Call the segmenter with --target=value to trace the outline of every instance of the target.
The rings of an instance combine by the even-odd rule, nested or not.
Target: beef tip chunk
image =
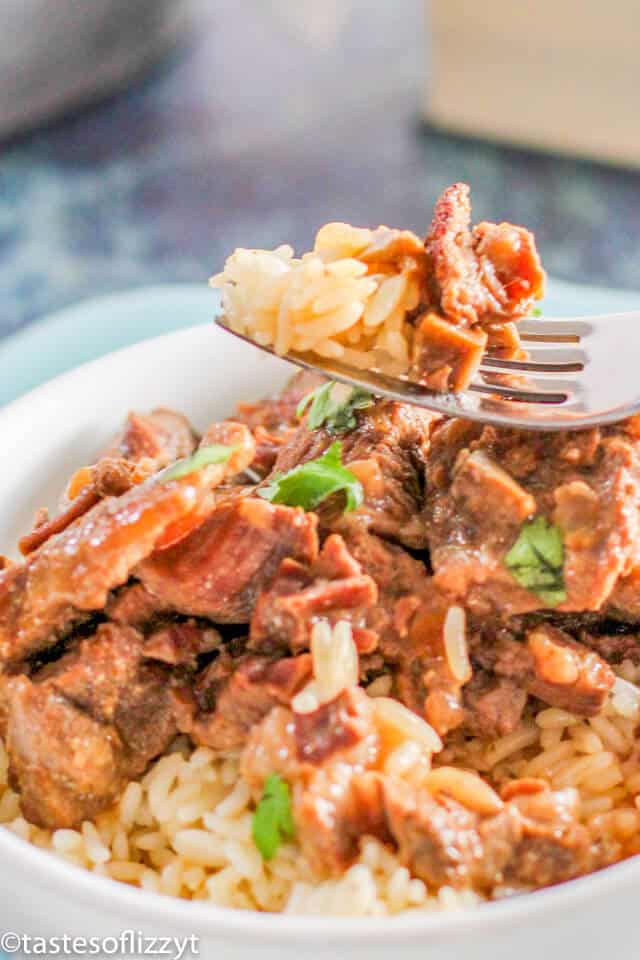
[[[528,633],[527,644],[533,658],[534,675],[528,687],[530,693],[549,704],[583,716],[591,716],[601,712],[615,681],[615,675],[609,666],[598,654],[575,641],[562,631],[547,624],[543,624]]]
[[[81,642],[77,648],[29,678],[21,674],[5,683],[7,723],[6,741],[12,781],[20,791],[23,814],[37,824],[52,828],[76,826],[85,819],[91,819],[114,801],[128,779],[141,775],[151,760],[163,752],[177,732],[169,689],[170,673],[162,666],[144,660],[142,635],[131,629],[104,623],[95,636]]]
[[[342,534],[352,555],[377,586],[379,597],[377,605],[369,608],[363,625],[378,636],[377,648],[386,663],[392,668],[396,693],[403,703],[422,716],[442,735],[460,725],[465,717],[460,697],[462,687],[469,679],[468,675],[459,676],[452,668],[444,641],[444,625],[451,603],[435,586],[424,565],[401,548],[369,533],[354,521],[348,518],[341,524]]]
[[[425,790],[415,791],[400,781],[384,778],[383,801],[390,832],[397,847],[400,860],[417,876],[435,889],[445,885],[460,888],[474,886],[489,889],[500,882],[520,833],[518,818],[506,808],[493,816],[484,818],[445,795],[435,798]]]
[[[172,622],[157,626],[146,636],[143,649],[144,656],[152,660],[162,662],[172,666],[181,666],[196,670],[198,663],[198,658],[219,648],[223,642],[219,631],[212,627],[203,627],[192,621]]]
[[[20,539],[19,548],[25,556],[37,549],[52,536],[62,531],[102,499],[109,496],[120,496],[158,470],[175,460],[190,455],[196,447],[197,439],[187,419],[180,414],[167,409],[158,409],[147,415],[130,413],[123,428],[93,466],[83,468],[74,474],[62,500],[60,511],[56,517],[34,525],[33,531]]]
[[[224,477],[225,467],[213,466],[181,479],[135,487],[122,497],[105,499],[59,534],[51,538],[25,561],[0,573],[0,663],[19,661],[53,644],[57,638],[89,613],[103,608],[111,591],[127,581],[133,568],[151,552],[159,541],[172,527],[183,522],[205,502],[210,489]]]
[[[516,541],[524,523],[541,516],[560,530],[564,553],[562,577],[567,597],[557,608],[561,611],[599,611],[615,593],[616,584],[626,575],[633,560],[637,540],[640,497],[640,446],[625,424],[575,433],[546,434],[484,427],[453,420],[436,425],[432,435],[426,473],[427,491],[424,518],[437,586],[482,617],[496,609],[503,617],[549,607],[546,599],[518,584],[504,560]]]
[[[346,619],[353,625],[355,642],[361,651],[369,653],[375,648],[376,634],[366,628],[367,610],[377,603],[378,595],[376,584],[371,577],[363,574],[361,566],[350,554],[341,536],[334,534],[328,537],[316,561],[309,567],[288,558],[283,561],[270,588],[259,596],[251,619],[250,645],[253,650],[267,653],[287,649],[294,653],[309,649],[311,629],[316,619],[321,616],[333,624]]]
[[[151,594],[155,595],[164,606],[188,615],[207,617],[219,623],[245,623],[249,621],[258,595],[270,584],[285,556],[310,565],[318,554],[317,519],[314,514],[249,497],[221,502],[196,529],[173,545],[157,551],[138,566],[135,574]]]
[[[425,299],[424,310],[415,320],[415,333],[412,350],[412,371],[414,378],[436,391],[459,391],[467,387],[478,368],[488,343],[504,353],[505,341],[510,351],[518,338],[512,329],[505,337],[495,332],[500,325],[506,325],[527,315],[536,299],[540,299],[544,292],[545,279],[532,234],[523,228],[507,224],[481,223],[470,230],[471,210],[468,185],[459,183],[447,189],[437,202],[431,227],[425,241],[428,295]]]
[[[603,708],[615,681],[614,673],[600,655],[563,631],[545,622],[528,630],[525,643],[517,640],[504,628],[488,627],[484,634],[472,636],[471,652],[475,675],[465,690],[465,702],[468,708],[466,722],[471,730],[487,737],[510,732],[506,727],[524,707],[523,695],[529,694],[552,706],[558,707],[581,716],[597,715]],[[491,716],[496,720],[495,730],[491,729]]]
[[[471,886],[489,893],[503,882],[536,887],[552,885],[577,876],[593,868],[595,861],[589,832],[578,820],[578,794],[572,789],[553,792],[542,785],[534,791],[517,795],[494,814],[482,815],[467,808],[444,794],[436,799],[424,791],[414,791],[397,781],[385,778],[383,793],[390,833],[398,847],[399,857],[413,873],[435,888],[445,884],[460,888]]]
[[[580,641],[587,647],[593,650],[609,664],[619,664],[628,659],[635,664],[640,663],[640,636],[636,633],[596,633],[585,630],[581,630]]]
[[[423,472],[433,426],[438,417],[410,405],[381,400],[357,412],[357,426],[342,437],[342,461],[358,478],[363,486],[364,502],[354,515],[371,532],[416,549],[426,546],[424,527],[419,517],[423,504]],[[305,422],[281,450],[275,464],[274,473],[284,473],[303,463],[320,457],[336,438],[323,428],[309,432]],[[327,501],[318,508],[322,526],[338,530],[343,510],[336,511],[333,501]]]
[[[606,611],[614,619],[634,624],[640,622],[640,561],[635,557],[630,568],[616,583],[607,603]]]
[[[379,783],[361,775],[377,762],[379,746],[370,699],[358,687],[344,691],[332,702],[306,715],[294,714],[286,708],[276,708],[252,731],[242,758],[242,771],[250,786],[255,799],[259,799],[268,776],[276,772],[289,783],[292,793],[292,807],[297,839],[309,861],[319,873],[340,874],[357,854],[361,837],[369,833],[387,839]]]
[[[256,445],[256,453],[250,470],[261,480],[272,470],[279,453],[300,424],[296,413],[299,403],[304,397],[326,381],[323,377],[308,371],[301,371],[292,378],[280,392],[258,403],[253,404],[243,403],[237,407],[234,419],[247,425],[251,431]]]
[[[527,691],[515,680],[506,677],[496,676],[480,669],[475,669],[471,681],[464,687],[463,698],[465,710],[464,727],[471,734],[489,739],[494,739],[511,733],[519,726],[527,701]]]
[[[545,275],[540,263],[532,233],[507,223],[497,224],[483,222],[470,230],[471,211],[469,187],[461,182],[447,188],[436,204],[432,225],[425,241],[425,247],[432,270],[432,297],[444,316],[460,325],[471,327],[477,324],[494,324],[520,318],[527,315],[535,301],[544,295]]]
[[[536,888],[552,885],[571,879],[591,870],[596,866],[595,855],[588,829],[578,822],[579,800],[577,791],[571,788],[554,792],[548,789],[517,796],[509,805],[517,814],[521,829],[521,838],[512,853],[505,871],[506,881]]]
[[[411,357],[412,378],[437,392],[456,392],[466,389],[479,367],[487,345],[487,334],[483,329],[463,327],[442,317],[435,313],[427,312],[416,321]]]
[[[193,453],[197,444],[197,437],[187,419],[181,414],[165,408],[157,408],[150,414],[145,415],[133,412],[129,414],[122,430],[109,445],[103,456],[135,462],[145,459],[152,459],[158,469]]]
[[[120,763],[123,747],[115,728],[94,719],[55,693],[51,687],[34,685],[24,676],[12,682],[10,708],[10,725],[7,744],[10,760],[10,781],[21,793],[21,805],[24,816],[34,823],[54,829],[75,826],[85,819],[91,819],[114,800],[123,784]]]
[[[235,661],[227,654],[223,654],[206,669],[195,685],[195,697],[178,696],[176,713],[180,730],[189,734],[196,743],[224,751],[240,749],[244,746],[252,729],[277,705],[288,705],[293,697],[311,679],[311,659],[308,654],[277,660],[254,656],[243,657]]]
[[[169,612],[168,608],[163,605],[161,600],[153,594],[149,592],[143,584],[132,581],[109,597],[105,610],[106,615],[111,621],[121,624],[137,627],[141,627],[157,616]]]
[[[320,705],[317,709],[308,713],[298,713],[294,715],[294,734],[297,760],[302,763],[322,764],[350,749],[370,740],[373,749],[374,741],[371,731],[371,722],[368,709],[364,709],[360,695],[351,690],[344,690],[335,699]]]
[[[340,875],[357,856],[361,838],[368,834],[395,848],[402,863],[434,889],[446,885],[484,890],[488,895],[503,882],[540,886],[558,882],[586,871],[595,864],[588,831],[578,823],[577,794],[572,790],[551,792],[542,781],[523,781],[504,803],[496,794],[490,805],[474,809],[472,796],[467,806],[451,796],[443,785],[437,794],[430,792],[428,778],[422,785],[380,772],[386,749],[377,725],[374,706],[361,689],[345,689],[336,699],[305,715],[277,706],[252,731],[241,759],[242,772],[257,802],[269,775],[278,774],[290,785],[297,842],[317,873]]]

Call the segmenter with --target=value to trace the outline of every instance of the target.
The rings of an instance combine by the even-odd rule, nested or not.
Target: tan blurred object
[[[480,4],[464,0],[431,0],[432,50],[432,73],[424,112],[430,122],[452,131],[640,167],[640,125],[637,118],[637,95],[640,88],[640,59],[639,48],[640,6],[636,0],[614,0],[604,4],[598,0],[488,0]]]

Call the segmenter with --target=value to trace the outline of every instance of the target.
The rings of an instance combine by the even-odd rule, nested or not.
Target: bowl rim
[[[637,885],[640,880],[640,859],[634,856],[585,876],[541,890],[467,908],[429,912],[415,911],[392,916],[374,917],[275,914],[218,906],[210,902],[191,901],[143,890],[84,870],[25,840],[3,827],[0,831],[0,853],[5,871],[14,862],[20,864],[19,869],[32,870],[35,883],[46,887],[63,886],[76,903],[94,906],[97,900],[114,914],[136,914],[142,923],[153,922],[166,926],[167,920],[184,932],[220,934],[239,942],[263,942],[267,935],[274,941],[309,943],[328,940],[345,945],[373,937],[384,943],[416,940],[428,935],[435,943],[503,929],[525,920],[529,921],[544,915],[547,922],[552,915],[595,902],[605,894],[619,894],[623,886]],[[0,434],[5,425],[51,394],[78,381],[82,383],[96,368],[114,366],[126,356],[148,350],[150,345],[165,349],[178,340],[198,340],[212,325],[199,324],[124,347],[74,368],[42,384],[0,409]]]

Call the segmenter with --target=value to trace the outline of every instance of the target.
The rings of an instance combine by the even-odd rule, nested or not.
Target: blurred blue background
[[[425,231],[437,192],[458,178],[472,184],[475,218],[510,219],[535,229],[547,269],[560,278],[640,288],[639,173],[447,136],[428,129],[419,118],[423,85],[429,70],[423,6],[416,0],[326,0],[220,1],[194,4],[191,22],[170,54],[123,91],[7,140],[0,149],[0,335],[15,331],[43,314],[87,296],[159,282],[190,281],[204,284],[234,246],[272,246],[286,240],[303,249],[319,225],[334,218],[372,226],[381,222]]]

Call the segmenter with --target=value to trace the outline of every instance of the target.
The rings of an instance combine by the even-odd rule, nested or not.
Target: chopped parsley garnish
[[[263,793],[252,819],[252,835],[257,848],[265,861],[272,859],[281,844],[292,839],[295,833],[295,828],[292,814],[290,790],[288,783],[276,774],[271,774],[267,779],[264,786]]]
[[[296,414],[300,419],[309,407],[307,425],[310,430],[314,430],[324,425],[327,431],[333,435],[340,435],[356,427],[357,423],[355,412],[368,407],[373,403],[372,395],[360,387],[354,387],[347,396],[340,396],[343,387],[332,380],[323,384],[304,397],[297,406]],[[338,396],[335,392],[338,387]]]
[[[555,607],[567,598],[563,575],[564,552],[562,532],[558,526],[548,523],[542,515],[524,524],[515,543],[505,557],[505,563],[512,575],[520,585],[534,593],[550,607]]]
[[[181,478],[213,464],[221,464],[228,461],[234,449],[233,447],[220,444],[213,444],[199,449],[191,456],[183,459],[166,469],[161,476],[162,481],[166,482]]]
[[[258,495],[272,502],[295,507],[299,506],[308,511],[313,510],[323,501],[337,492],[344,492],[346,500],[345,512],[350,512],[358,508],[364,499],[362,485],[355,475],[341,463],[342,443],[336,440],[320,458],[303,463],[284,474],[274,476],[266,486],[257,491]]]

